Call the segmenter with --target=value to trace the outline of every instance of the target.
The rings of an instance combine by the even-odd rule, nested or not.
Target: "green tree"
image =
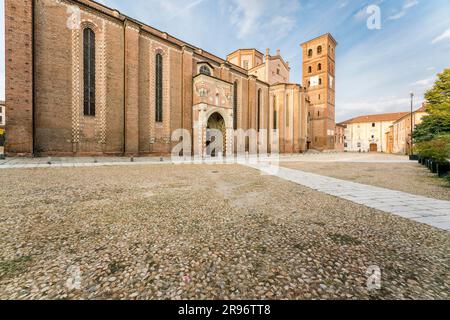
[[[427,112],[429,115],[424,118],[422,123],[418,125],[414,133],[414,138],[416,142],[421,142],[430,141],[444,135],[450,134],[450,69],[445,69],[442,73],[438,74],[438,78],[432,88],[426,92],[425,96],[427,103]]]

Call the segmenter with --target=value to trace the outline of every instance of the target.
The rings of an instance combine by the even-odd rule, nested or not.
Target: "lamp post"
[[[414,94],[411,90],[410,94],[411,100],[411,123],[410,146],[410,155],[412,158],[413,154],[413,135],[414,129],[413,108],[413,104]]]

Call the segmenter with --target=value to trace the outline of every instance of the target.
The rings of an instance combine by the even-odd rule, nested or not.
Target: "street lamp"
[[[412,159],[413,153],[413,136],[414,128],[413,111],[413,103],[414,95],[413,91],[410,92],[411,102],[411,133],[410,138],[411,136],[410,145],[410,155]]]

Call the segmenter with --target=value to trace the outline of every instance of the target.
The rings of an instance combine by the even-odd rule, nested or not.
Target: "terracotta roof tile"
[[[400,112],[396,113],[388,113],[382,114],[368,115],[356,117],[352,119],[342,122],[342,124],[360,123],[371,122],[393,121],[395,121],[399,119],[408,114],[410,114],[407,112]]]

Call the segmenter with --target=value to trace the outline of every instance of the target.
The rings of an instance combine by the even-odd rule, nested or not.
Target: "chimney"
[[[280,56],[280,49],[277,49],[277,56]]]

